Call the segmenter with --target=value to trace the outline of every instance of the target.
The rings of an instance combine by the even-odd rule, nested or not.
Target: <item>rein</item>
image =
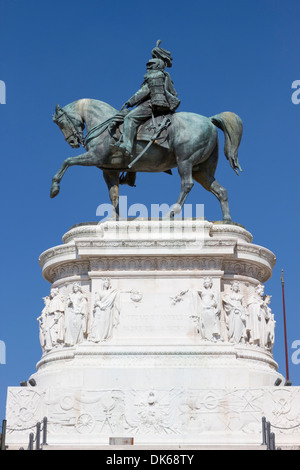
[[[83,133],[78,130],[78,126],[76,126],[72,119],[68,114],[63,108],[59,108],[59,112],[60,114],[55,120],[55,121],[59,126],[59,120],[63,117],[61,116],[65,116],[70,125],[71,125],[72,133],[71,135],[75,136],[83,147],[86,149],[86,144],[85,139],[82,134]],[[80,123],[79,125],[82,127],[82,126]]]
[[[101,123],[95,126],[87,133],[84,138],[82,134],[78,129],[78,125],[77,127],[74,122],[67,112],[61,108],[59,110],[60,115],[55,119],[56,123],[59,124],[59,120],[64,116],[65,116],[70,125],[72,131],[72,135],[76,137],[82,146],[87,150],[87,144],[92,140],[97,137],[106,130],[113,124],[122,123],[127,112],[122,111],[117,113],[112,117]]]
[[[85,139],[85,144],[86,144],[91,140],[97,137],[103,132],[108,129],[110,130],[112,129],[112,125],[120,124],[124,122],[124,119],[129,110],[125,110],[121,109],[121,111],[120,111],[110,118],[105,121],[94,127],[86,134]],[[93,133],[96,132],[95,136]]]
[[[85,141],[85,145],[87,145],[87,143],[97,137],[108,128],[110,124],[114,121],[114,117],[113,117],[100,124],[93,127],[86,135],[84,139]],[[94,135],[91,135],[98,130],[99,132]]]

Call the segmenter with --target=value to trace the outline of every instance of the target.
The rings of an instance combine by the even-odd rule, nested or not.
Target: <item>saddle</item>
[[[149,146],[151,141],[157,145],[170,150],[170,129],[172,122],[172,117],[174,113],[165,115],[153,116],[146,121],[146,122],[139,126],[135,140],[138,141],[147,141]],[[110,146],[113,150],[117,142],[122,141],[123,129],[123,123],[126,116],[129,111],[128,109],[123,109],[111,118],[95,127],[89,131],[85,138],[85,145],[91,140],[102,134],[106,129],[110,133],[111,139]],[[135,186],[135,172],[130,173],[123,173],[120,177],[120,184],[127,184],[130,186]],[[124,156],[118,152],[110,157],[111,162],[127,167],[130,162],[124,162]],[[165,172],[172,175],[172,170],[166,170]]]
[[[146,141],[150,141],[155,133],[158,131],[160,126],[165,118],[168,118],[172,122],[172,113],[167,115],[162,115],[154,117],[154,116],[149,120],[142,124],[139,128],[137,133],[136,140]],[[160,133],[156,139],[155,144],[170,150],[170,134],[169,127],[163,127]]]
[[[148,120],[139,126],[135,140],[138,141],[144,141],[149,142],[153,140],[153,136],[158,132],[161,125],[167,118],[172,122],[172,114],[168,114],[166,115],[153,116]],[[120,112],[112,118],[112,120],[109,126],[109,130],[111,137],[111,142],[110,146],[113,147],[115,143],[122,141],[123,129],[123,123],[126,116],[129,111],[127,109]],[[155,144],[167,149],[170,149],[170,135],[169,126],[163,126],[161,131],[155,140]]]

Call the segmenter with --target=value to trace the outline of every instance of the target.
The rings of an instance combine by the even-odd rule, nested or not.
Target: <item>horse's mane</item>
[[[80,99],[69,104],[65,106],[65,109],[68,108],[76,113],[77,112],[82,115],[86,110],[89,114],[93,113],[97,119],[105,120],[113,116],[117,111],[117,110],[107,103],[94,99],[86,98],[84,99]]]

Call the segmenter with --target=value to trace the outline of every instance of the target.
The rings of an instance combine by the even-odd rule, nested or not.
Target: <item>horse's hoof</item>
[[[171,214],[173,214],[173,216],[179,213],[180,213],[182,208],[180,204],[176,203],[171,207],[170,215]]]
[[[174,220],[175,214],[176,213],[172,210],[170,211],[162,217],[162,220],[167,221]]]
[[[181,208],[180,204],[176,203],[174,203],[169,212],[164,216],[164,219],[169,220],[174,220],[175,215],[181,212]]]
[[[58,184],[57,183],[53,183],[51,187],[50,194],[50,198],[53,198],[57,196],[60,190],[60,188]]]

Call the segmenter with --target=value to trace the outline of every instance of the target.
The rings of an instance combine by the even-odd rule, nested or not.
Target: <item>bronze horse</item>
[[[59,191],[59,184],[64,174],[69,167],[74,165],[95,166],[102,170],[104,178],[109,190],[110,200],[117,216],[119,212],[119,194],[120,174],[125,171],[129,174],[139,172],[168,172],[173,168],[177,167],[181,180],[181,189],[178,199],[167,216],[172,218],[176,214],[180,212],[185,201],[193,186],[195,180],[217,197],[221,205],[224,222],[231,222],[231,218],[228,204],[227,190],[218,183],[214,176],[218,160],[218,136],[216,127],[222,130],[225,136],[224,152],[236,174],[241,169],[238,159],[238,148],[242,137],[243,125],[240,117],[231,112],[224,112],[209,118],[194,113],[184,112],[175,112],[172,117],[172,123],[169,129],[169,149],[165,148],[153,143],[139,160],[130,168],[124,159],[115,155],[111,142],[111,134],[109,124],[119,112],[107,103],[91,99],[82,99],[73,102],[62,108],[57,105],[53,120],[60,128],[67,142],[72,148],[85,147],[86,152],[78,156],[67,158],[63,163],[60,170],[53,176],[50,197],[55,197]],[[134,148],[135,156],[140,154],[147,145],[147,141],[137,140]],[[83,137],[84,127],[88,133]]]

